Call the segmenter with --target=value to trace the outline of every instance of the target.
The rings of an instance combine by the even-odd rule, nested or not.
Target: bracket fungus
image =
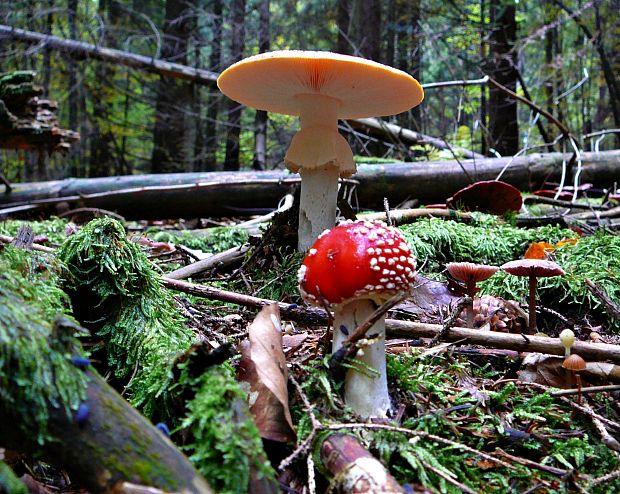
[[[537,331],[536,316],[536,296],[537,278],[542,277],[549,277],[560,276],[565,274],[564,270],[556,263],[552,261],[537,259],[522,259],[508,262],[502,265],[501,269],[514,276],[524,276],[529,278],[529,333],[533,334]]]
[[[420,103],[423,98],[423,91],[419,83],[407,73],[370,60],[328,52],[285,50],[264,53],[241,60],[223,71],[217,82],[220,89],[226,96],[247,106],[261,110],[300,117],[300,129],[294,137],[284,159],[287,168],[294,172],[299,172],[302,178],[300,205],[298,251],[305,252],[323,230],[335,226],[338,178],[352,175],[357,170],[350,146],[337,129],[338,119],[346,119],[392,115],[406,111]]]
[[[467,322],[468,328],[473,328],[473,321],[474,317],[473,306],[473,298],[478,290],[476,284],[489,278],[496,273],[499,268],[495,266],[465,262],[452,262],[446,264],[446,268],[451,277],[459,281],[465,283],[465,294],[472,299],[472,305],[467,308]]]
[[[341,348],[350,334],[373,314],[377,304],[383,303],[395,295],[410,291],[414,282],[416,261],[400,232],[380,221],[356,221],[343,223],[319,236],[306,255],[299,272],[300,292],[308,303],[319,306],[326,305],[334,311],[334,331],[332,351],[336,352]],[[371,368],[377,373],[373,377],[353,369],[348,371],[345,380],[345,402],[362,417],[385,417],[391,408],[387,385],[385,353],[385,332],[384,317],[380,317],[366,332],[367,344],[355,358],[363,365]]]

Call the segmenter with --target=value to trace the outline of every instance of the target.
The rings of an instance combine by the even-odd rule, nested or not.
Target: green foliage
[[[59,322],[53,323],[54,319],[66,313],[68,305],[67,297],[58,287],[57,265],[33,253],[6,245],[0,252],[0,406],[9,417],[14,414],[19,417],[18,423],[21,430],[41,443],[49,439],[47,428],[50,406],[57,407],[70,416],[84,397],[86,382],[84,374],[71,363],[70,357],[82,353],[72,331]]]
[[[156,400],[167,398],[171,367],[176,354],[188,348],[192,340],[192,334],[178,314],[172,295],[161,286],[159,276],[139,246],[127,239],[123,226],[115,220],[107,218],[93,220],[66,241],[59,250],[58,255],[67,267],[66,281],[69,288],[80,302],[88,304],[88,321],[98,326],[97,335],[104,337],[108,363],[117,377],[126,378],[133,374],[128,389],[132,403],[140,408],[148,417],[156,410]]]
[[[19,480],[11,468],[4,462],[0,461],[0,493],[13,494],[28,494],[29,492],[24,483]]]
[[[204,234],[197,235],[190,230],[175,234],[164,231],[154,232],[146,232],[147,235],[157,241],[168,242],[183,245],[189,248],[203,251],[209,253],[217,253],[243,244],[248,241],[249,236],[248,231],[242,228],[228,227],[216,227],[208,229]]]
[[[235,380],[234,371],[230,365],[210,368],[199,377],[190,380],[184,373],[179,381],[184,385],[189,385],[197,390],[194,398],[187,403],[187,414],[182,423],[181,427],[192,432],[192,441],[184,447],[191,461],[217,491],[223,494],[239,494],[247,492],[251,470],[255,470],[259,478],[263,476],[273,477],[273,470],[264,458],[261,439],[252,419],[247,412],[247,394]]]

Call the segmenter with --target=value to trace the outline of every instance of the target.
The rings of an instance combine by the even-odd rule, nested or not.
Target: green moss
[[[178,313],[173,296],[161,286],[160,277],[138,245],[128,240],[123,227],[118,221],[108,218],[93,220],[66,241],[59,250],[58,255],[67,266],[66,283],[72,294],[84,305],[82,318],[104,339],[108,365],[113,368],[117,377],[125,379],[133,375],[128,386],[129,400],[147,416],[152,416],[159,405],[165,405],[174,357],[189,347],[194,337]],[[157,412],[166,417],[165,406]]]
[[[19,480],[11,468],[4,462],[0,461],[0,494],[28,494],[29,492],[24,483]]]
[[[0,233],[6,235],[15,236],[20,229],[25,226],[31,228],[35,236],[42,235],[46,236],[49,242],[56,244],[62,243],[66,238],[65,229],[68,223],[67,220],[59,218],[53,218],[48,220],[40,221],[8,220],[0,222]]]
[[[146,232],[149,237],[157,241],[168,242],[183,245],[189,248],[203,251],[209,253],[217,253],[235,247],[242,245],[249,239],[248,231],[242,228],[228,227],[215,227],[209,229],[198,234],[192,231],[184,231],[175,235],[165,231],[156,232],[152,231]]]
[[[6,246],[0,252],[0,406],[6,414],[19,416],[19,426],[24,433],[42,443],[48,439],[47,424],[50,406],[63,409],[69,417],[84,397],[86,382],[85,375],[70,362],[70,357],[81,353],[69,320],[51,321],[67,312],[68,299],[58,287],[58,277],[50,261],[30,252]]]
[[[191,460],[200,472],[218,492],[234,494],[247,492],[251,469],[255,470],[259,476],[273,477],[273,471],[264,458],[261,439],[251,417],[246,412],[247,394],[235,380],[234,371],[228,365],[209,369],[203,375],[188,382],[187,376],[181,379],[197,389],[196,395],[187,405],[187,414],[182,424],[183,428],[191,431],[193,439],[185,448]]]

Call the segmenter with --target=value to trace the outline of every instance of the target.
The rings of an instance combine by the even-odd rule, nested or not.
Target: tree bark
[[[222,97],[219,91],[211,91],[207,100],[207,105],[205,129],[205,151],[204,164],[201,170],[196,171],[215,171],[217,168],[217,159],[216,155],[219,142],[217,134],[217,124]],[[222,0],[213,0],[212,5],[212,28],[211,51],[209,59],[209,65],[212,70],[220,71],[221,67],[222,31],[223,20],[222,16],[223,12]]]
[[[29,453],[39,453],[53,464],[65,467],[71,475],[93,493],[113,494],[118,486],[124,481],[161,488],[166,491],[200,494],[214,493],[188,461],[163,434],[136,411],[98,375],[89,373],[89,383],[84,404],[88,409],[87,417],[78,421],[68,417],[58,406],[50,406],[49,432],[58,441],[50,441],[42,447],[36,443],[35,437],[21,435],[19,428],[13,426],[20,420],[5,410],[0,414],[0,434],[3,446]]]
[[[254,135],[255,141],[253,167],[254,170],[264,170],[266,167],[266,148],[267,136],[268,114],[266,111],[258,110],[256,112],[254,125],[255,125]],[[259,52],[262,53],[270,50],[270,14],[269,10],[270,4],[270,0],[261,0],[259,7]]]
[[[351,0],[351,17],[349,31],[348,35],[353,46],[353,53],[354,55],[377,61],[382,61],[381,46],[381,31],[382,27],[381,18],[381,1],[377,0]]]
[[[279,201],[299,180],[299,176],[285,171],[263,172],[222,172],[129,176],[94,179],[67,179],[59,181],[20,184],[16,183],[10,193],[0,195],[0,207],[11,207],[42,200],[51,204],[66,201],[83,206],[97,207],[118,212],[128,219],[175,218],[180,217],[246,215],[260,214],[274,209]],[[479,180],[493,180],[501,170],[510,163],[501,179],[523,190],[535,190],[545,181],[560,180],[562,156],[560,152],[512,158],[456,161],[359,165],[357,174],[351,178],[357,182],[356,191],[361,207],[382,210],[384,196],[389,199],[390,204],[397,204],[407,199],[418,198],[422,204],[443,201],[455,192],[469,184],[461,165]],[[606,188],[617,181],[620,164],[620,150],[595,153],[583,153],[581,180]]]
[[[158,86],[155,123],[153,134],[153,148],[151,164],[151,171],[155,173],[178,172],[185,171],[190,161],[190,150],[193,143],[191,139],[191,133],[190,111],[193,107],[193,94],[192,85],[185,81],[161,77]],[[182,0],[166,0],[166,7],[163,49],[162,47],[163,58],[171,60],[179,60],[182,64],[187,64],[187,55],[190,34],[193,23],[193,18],[187,10],[187,4]]]
[[[224,169],[229,171],[240,170],[239,158],[240,154],[240,138],[241,118],[243,107],[244,106],[232,100],[228,100],[228,130],[226,140],[226,149],[224,165]],[[231,7],[231,21],[232,25],[231,36],[231,49],[232,57],[231,64],[242,59],[245,42],[245,0],[233,0]]]
[[[349,33],[350,15],[350,0],[336,0],[336,15],[337,39],[334,51],[343,54],[349,54],[352,52],[350,42],[348,37]]]
[[[487,70],[489,76],[512,91],[516,93],[517,77],[515,70],[516,64],[514,49],[517,28],[516,19],[516,9],[514,5],[505,3],[500,0],[491,0],[490,5],[491,28],[490,41],[490,48],[491,56]],[[502,156],[515,155],[519,149],[519,143],[517,109],[517,102],[512,98],[495,87],[490,87],[488,104],[489,126],[493,148]]]

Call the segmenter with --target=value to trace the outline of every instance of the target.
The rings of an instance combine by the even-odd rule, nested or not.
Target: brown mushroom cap
[[[445,264],[448,272],[453,278],[466,283],[476,283],[487,279],[497,272],[499,268],[495,266],[493,266],[468,262],[454,262]]]
[[[572,354],[566,358],[562,364],[562,367],[573,372],[577,372],[585,370],[587,366],[586,362],[583,358],[576,354]]]
[[[217,83],[221,91],[230,98],[249,107],[272,112],[297,116],[300,112],[299,95],[316,94],[335,99],[338,106],[337,117],[343,119],[391,115],[406,111],[420,103],[425,95],[419,83],[407,73],[376,62],[356,57],[328,52],[286,50],[265,53],[250,57],[234,64],[220,74]]]
[[[522,204],[522,197],[520,191],[508,183],[496,180],[489,181],[480,181],[470,185],[458,191],[451,197],[446,202],[449,208],[458,208],[473,211],[480,211],[498,215],[502,215],[510,211],[520,211]]]
[[[552,261],[537,259],[522,259],[518,260],[512,261],[506,263],[501,266],[502,269],[510,274],[517,276],[554,277],[566,274],[564,271],[559,265]]]

